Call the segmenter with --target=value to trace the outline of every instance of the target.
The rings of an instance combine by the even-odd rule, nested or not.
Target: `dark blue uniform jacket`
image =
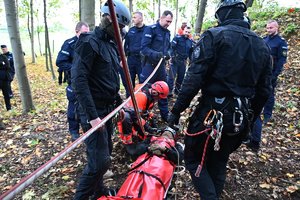
[[[268,36],[264,37],[264,41],[268,44],[271,50],[271,55],[273,59],[273,77],[276,78],[277,78],[280,73],[281,73],[283,69],[283,65],[286,63],[288,46],[285,40],[277,34],[278,35],[272,36]]]
[[[154,64],[158,63],[158,62],[160,58],[160,53],[162,53],[164,57],[165,56],[169,55],[170,47],[170,32],[169,30],[162,27],[161,27],[159,23],[157,23],[151,26],[148,26],[144,29],[142,41],[142,47],[141,51],[142,53],[146,58],[146,62],[154,63]]]

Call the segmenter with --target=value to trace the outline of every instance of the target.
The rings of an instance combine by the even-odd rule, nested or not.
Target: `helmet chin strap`
[[[232,10],[232,8],[230,8],[227,12],[224,18],[224,22],[225,21],[231,12]],[[220,18],[218,13],[215,14],[219,24],[221,24],[222,23],[221,18]]]

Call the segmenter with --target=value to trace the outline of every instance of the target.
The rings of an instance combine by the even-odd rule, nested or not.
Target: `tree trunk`
[[[153,7],[153,22],[156,23],[155,14],[155,0],[152,1]],[[160,17],[159,15],[158,18]]]
[[[179,11],[178,4],[179,4],[178,0],[176,0],[176,13],[175,24],[174,37],[177,33],[177,29],[178,15],[178,9]]]
[[[30,0],[30,16],[31,32],[30,36],[31,46],[32,62],[32,63],[36,63],[35,55],[34,42],[34,21],[33,6],[33,0]]]
[[[245,3],[247,8],[252,7],[254,0],[246,0]]]
[[[158,17],[162,16],[161,15],[161,0],[158,0]]]
[[[26,113],[34,109],[34,107],[32,99],[31,91],[27,75],[26,68],[22,46],[20,38],[18,15],[17,16],[16,1],[14,0],[4,0],[5,9],[6,15],[7,26],[12,47],[12,51],[14,56],[14,60],[16,75],[17,77],[19,90],[21,98],[22,104],[23,113]]]
[[[129,0],[129,10],[132,15],[133,12],[133,0]]]
[[[207,0],[201,0],[200,6],[199,9],[197,16],[195,27],[195,33],[200,33],[201,31],[203,21],[206,7],[207,3]]]
[[[38,43],[40,56],[43,56],[42,51],[41,41],[41,37],[40,35],[42,31],[42,26],[40,26],[39,17],[35,18],[37,19],[37,27],[36,32],[37,30]],[[38,8],[36,12],[36,16],[39,16],[39,10]]]
[[[95,0],[80,0],[80,21],[82,21],[88,23],[90,30],[93,30],[95,27]]]
[[[47,22],[47,7],[46,7],[47,5],[46,0],[43,0],[44,4],[44,17],[45,33],[45,48],[46,64],[47,68],[49,71],[48,62],[48,57],[49,59],[49,64],[51,71],[53,80],[57,79],[56,78],[52,63],[52,58],[49,39],[49,34]]]

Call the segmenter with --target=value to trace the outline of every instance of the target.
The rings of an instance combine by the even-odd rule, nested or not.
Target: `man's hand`
[[[164,59],[168,61],[168,59],[169,61],[171,57],[169,56],[171,55],[166,55],[165,57],[164,55]]]
[[[90,125],[93,127],[96,127],[101,121],[101,119],[99,117],[90,121]]]
[[[158,156],[160,156],[165,152],[166,148],[166,147],[161,144],[155,143],[151,144],[148,148],[148,152],[149,151]]]
[[[172,113],[170,113],[170,115],[168,117],[168,124],[172,129],[176,130],[180,129],[178,127],[180,115]]]

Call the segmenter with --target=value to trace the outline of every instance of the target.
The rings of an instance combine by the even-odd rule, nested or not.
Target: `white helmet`
[[[129,10],[125,5],[124,3],[119,0],[113,0],[113,3],[114,5],[117,18],[119,24],[121,24],[125,26],[129,25],[129,24],[131,21],[131,15]],[[101,8],[101,12],[104,14],[109,14],[110,16],[109,6],[107,1]]]

